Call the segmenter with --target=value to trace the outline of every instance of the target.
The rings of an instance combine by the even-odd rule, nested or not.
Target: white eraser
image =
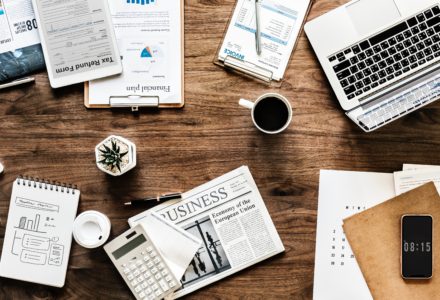
[[[2,164],[0,162],[0,174],[2,174],[4,170],[4,168]]]

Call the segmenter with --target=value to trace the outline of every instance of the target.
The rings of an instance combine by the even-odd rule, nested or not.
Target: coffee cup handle
[[[252,101],[244,99],[240,99],[239,101],[239,105],[243,107],[247,108],[251,110],[253,109],[255,104]]]

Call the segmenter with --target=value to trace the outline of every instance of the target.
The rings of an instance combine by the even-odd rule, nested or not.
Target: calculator
[[[140,224],[127,231],[106,245],[104,249],[119,272],[122,276],[136,298],[140,300],[149,300],[162,299],[168,296],[181,287],[181,283],[177,280],[155,245],[148,235],[143,225]]]

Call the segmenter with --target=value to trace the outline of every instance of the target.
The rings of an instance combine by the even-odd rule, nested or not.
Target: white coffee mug
[[[83,247],[91,249],[92,248],[96,248],[101,246],[108,240],[110,233],[111,223],[107,216],[97,211],[91,211],[82,212],[75,220],[73,228],[73,235],[76,242]]]
[[[266,93],[258,98],[255,102],[248,100],[244,99],[240,99],[239,104],[241,106],[250,109],[253,123],[261,132],[268,134],[277,134],[282,132],[287,129],[290,124],[292,120],[293,114],[291,105],[289,101],[283,96],[279,94],[275,93]],[[281,122],[280,124],[273,124],[278,126],[275,128],[263,128],[261,120],[257,120],[260,118],[264,119],[259,111],[256,117],[256,108],[259,109],[257,105],[261,104],[263,100],[270,101],[268,100],[275,101],[270,99],[275,98],[280,101],[284,104],[284,108],[277,104],[279,111],[286,110],[281,113],[286,115],[284,116],[280,115],[278,116],[266,116],[275,119],[272,121]],[[265,106],[269,105],[270,109],[270,104],[266,103]],[[269,110],[271,110],[275,113],[274,108]],[[276,120],[277,117],[281,118]]]

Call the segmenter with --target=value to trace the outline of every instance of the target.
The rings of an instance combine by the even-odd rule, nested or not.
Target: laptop
[[[305,31],[329,81],[346,115],[366,132],[371,132],[440,98],[440,1],[424,0],[355,0],[333,10],[305,24]]]

